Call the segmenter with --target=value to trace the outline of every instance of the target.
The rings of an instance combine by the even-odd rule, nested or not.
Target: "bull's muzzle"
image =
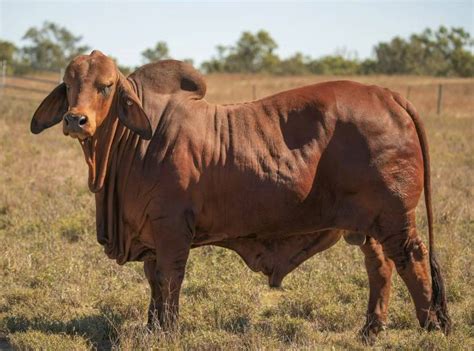
[[[64,134],[69,135],[72,137],[76,137],[80,139],[86,138],[88,136],[87,133],[86,128],[88,124],[88,117],[84,115],[80,114],[76,114],[68,113],[63,118],[63,130]]]

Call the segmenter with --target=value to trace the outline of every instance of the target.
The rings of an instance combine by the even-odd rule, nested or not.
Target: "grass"
[[[310,259],[284,280],[282,290],[268,289],[266,278],[250,271],[235,253],[221,248],[208,247],[192,250],[181,295],[181,316],[179,329],[171,333],[149,333],[144,327],[149,294],[141,263],[119,266],[105,256],[95,237],[95,219],[93,197],[87,190],[87,171],[80,147],[55,127],[36,137],[29,133],[29,121],[38,101],[28,101],[15,90],[5,99],[0,97],[0,312],[0,348],[72,350],[97,349],[203,349],[207,350],[236,349],[349,349],[365,349],[356,336],[363,324],[368,294],[368,284],[361,251],[341,241],[334,247]],[[435,230],[438,252],[446,280],[450,311],[454,324],[453,334],[447,337],[439,333],[426,333],[418,328],[411,300],[401,280],[395,275],[388,330],[374,344],[374,349],[459,350],[474,348],[474,273],[473,269],[474,225],[472,204],[473,160],[473,80],[443,80],[445,102],[441,116],[435,114],[437,85],[441,82],[435,78],[370,77],[358,79],[392,87],[404,93],[407,86],[412,86],[413,101],[424,117],[430,142],[432,163]],[[318,77],[209,76],[208,98],[212,101],[227,102],[252,99],[254,83],[258,96],[323,79]],[[427,231],[423,205],[419,205],[419,229],[426,241]]]

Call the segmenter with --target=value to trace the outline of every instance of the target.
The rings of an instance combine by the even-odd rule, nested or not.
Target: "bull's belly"
[[[341,230],[369,234],[377,215],[376,209],[364,208],[357,199],[349,197],[335,203],[326,202],[315,196],[293,207],[283,203],[278,204],[277,200],[273,201],[273,206],[252,206],[250,211],[243,208],[233,210],[231,215],[222,212],[217,215],[212,227],[204,227],[198,221],[194,245],[204,245],[239,238],[262,239],[260,240],[272,239],[276,240],[290,237],[316,233],[331,230]]]
[[[331,202],[331,198],[321,191],[316,191],[317,185],[305,194],[295,191],[297,187],[283,188],[279,185],[273,187],[263,186],[259,189],[253,189],[246,191],[235,192],[234,197],[229,199],[227,206],[214,206],[208,209],[204,204],[204,214],[198,217],[195,239],[197,243],[202,244],[243,237],[258,238],[264,239],[268,237],[279,238],[295,235],[302,235],[340,227],[339,229],[348,229],[348,227],[357,227],[356,222],[352,225],[338,219],[340,211],[339,206],[345,207],[349,205],[341,203],[337,205]]]

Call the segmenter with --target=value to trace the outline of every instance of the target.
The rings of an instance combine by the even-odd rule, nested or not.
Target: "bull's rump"
[[[228,163],[213,176],[216,191],[208,191],[198,227],[202,232],[216,232],[229,237],[301,234],[332,228],[369,232],[379,214],[389,208],[415,206],[421,191],[422,158],[418,140],[411,119],[403,108],[393,100],[391,92],[381,88],[349,82],[335,82],[315,85],[279,94],[228,114],[228,118],[233,119],[233,141]]]

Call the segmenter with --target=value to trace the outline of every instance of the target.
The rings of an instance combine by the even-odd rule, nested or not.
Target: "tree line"
[[[405,39],[397,36],[389,41],[376,44],[373,49],[373,57],[361,60],[349,54],[342,52],[317,58],[313,58],[298,52],[287,58],[280,58],[276,52],[278,45],[267,31],[261,30],[255,33],[244,31],[236,43],[228,46],[220,45],[216,47],[216,54],[201,64],[200,69],[206,73],[261,73],[285,75],[319,74],[336,75],[394,74],[474,77],[474,56],[472,52],[474,42],[469,32],[461,28],[441,26],[436,31],[428,28]],[[32,70],[58,70],[65,67],[72,58],[89,50],[88,46],[81,43],[83,37],[75,35],[65,28],[51,22],[45,22],[40,28],[34,27],[27,30],[22,39],[26,44],[20,48],[10,42],[0,39],[0,61],[5,60],[10,70],[18,74],[26,73]],[[171,57],[167,43],[159,40],[154,47],[145,49],[141,54],[143,63],[153,62]],[[134,68],[118,65],[125,74],[131,72]],[[183,60],[192,63],[192,58]]]

